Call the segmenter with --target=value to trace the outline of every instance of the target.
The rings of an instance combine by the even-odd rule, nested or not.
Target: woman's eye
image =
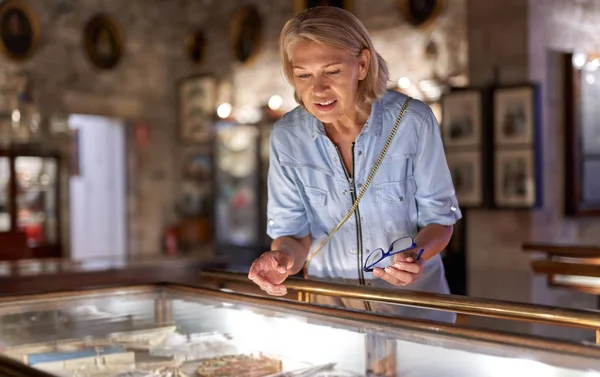
[[[311,76],[308,74],[300,74],[296,76],[301,79],[305,79]]]
[[[327,73],[330,75],[335,75],[340,73],[340,70],[334,70],[336,71],[331,71]]]

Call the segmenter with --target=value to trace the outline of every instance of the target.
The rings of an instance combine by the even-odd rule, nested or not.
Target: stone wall
[[[294,106],[291,93],[279,70],[277,40],[280,29],[293,12],[293,0],[249,0],[242,3],[235,0],[129,0],[125,1],[103,0],[27,0],[38,16],[41,33],[41,44],[34,56],[23,64],[16,65],[2,59],[1,66],[28,71],[35,85],[36,101],[45,115],[60,113],[87,113],[118,117],[130,120],[144,120],[150,125],[150,140],[147,146],[138,149],[130,143],[129,209],[130,213],[129,236],[132,253],[158,253],[164,227],[175,219],[173,208],[179,178],[177,169],[181,153],[187,148],[179,145],[176,138],[175,97],[175,84],[178,79],[196,73],[211,73],[233,86],[233,104],[237,107],[263,105],[273,93],[283,96],[286,109]],[[376,46],[389,63],[393,81],[407,75],[414,83],[430,78],[432,66],[423,59],[425,46],[430,37],[438,43],[439,55],[436,65],[438,75],[466,73],[466,53],[465,0],[452,0],[449,7],[436,24],[426,30],[416,30],[403,20],[393,0],[364,1],[355,0],[354,13],[363,20],[372,33]],[[111,14],[121,27],[125,42],[125,55],[117,67],[110,71],[98,71],[87,61],[82,48],[82,32],[85,22],[99,11]],[[229,44],[229,23],[237,8],[244,4],[255,4],[263,19],[262,48],[259,56],[249,66],[235,62]],[[208,42],[205,61],[199,66],[189,61],[184,50],[184,38],[198,27],[204,31]],[[68,195],[63,195],[64,232],[63,239],[68,244]]]

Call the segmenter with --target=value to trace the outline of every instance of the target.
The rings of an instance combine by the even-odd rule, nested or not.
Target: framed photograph
[[[198,30],[188,35],[185,42],[187,55],[192,62],[196,64],[201,64],[204,58],[206,47],[206,41],[203,31]]]
[[[522,86],[495,89],[494,94],[494,141],[495,145],[532,145],[535,139],[538,120],[537,88],[533,85],[526,85]]]
[[[254,6],[249,5],[239,8],[232,19],[231,28],[231,43],[234,55],[237,60],[243,63],[248,63],[256,57],[260,49],[262,32],[262,19],[257,9]]]
[[[433,24],[434,22],[447,6],[447,0],[396,0],[397,5],[404,19],[417,28],[425,28]]]
[[[36,16],[28,5],[24,0],[5,0],[0,6],[0,49],[5,56],[9,59],[17,61],[23,60],[31,56],[37,44],[39,36],[38,23]]]
[[[294,0],[294,9],[295,13],[299,13],[307,9],[312,8],[318,6],[332,6],[341,8],[351,12],[353,12],[353,0]]]
[[[85,51],[87,56],[94,66],[101,69],[113,69],[119,62],[123,53],[123,48],[122,35],[120,30],[116,23],[107,15],[99,14],[89,20],[85,26],[83,39]]]
[[[449,148],[470,146],[479,147],[482,141],[482,124],[483,116],[482,112],[483,106],[482,93],[477,90],[458,90],[445,95],[442,99],[442,121],[441,128],[444,145]]]
[[[216,105],[216,93],[217,83],[215,78],[210,75],[201,75],[186,78],[180,81],[177,86],[179,130],[179,137],[180,141],[190,143],[204,143],[210,140],[213,134],[213,127],[215,119]]]
[[[468,151],[464,152],[456,152],[448,153],[446,158],[448,163],[459,204],[462,207],[476,207],[483,205],[483,193],[482,184],[483,180],[482,173],[482,159],[481,152],[477,151]]]
[[[540,172],[537,168],[536,159],[536,154],[534,149],[526,149],[522,150],[501,150],[496,152],[495,160],[494,199],[496,206],[500,207],[517,208],[533,208],[539,206],[541,202]]]
[[[600,216],[600,128],[598,124],[600,93],[600,72],[597,68],[597,62],[600,58],[600,54],[562,54],[562,63],[564,67],[564,80],[565,105],[564,118],[565,150],[565,215],[573,217]]]

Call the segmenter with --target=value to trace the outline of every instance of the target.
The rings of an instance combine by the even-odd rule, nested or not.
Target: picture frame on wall
[[[239,8],[234,15],[231,22],[230,29],[231,48],[236,59],[240,62],[246,64],[250,64],[258,55],[260,51],[262,40],[262,18],[257,8],[251,5],[247,5]]]
[[[481,91],[473,89],[451,91],[451,92],[442,97],[442,121],[441,128],[444,144],[447,148],[471,146],[476,147],[480,147],[482,142],[483,100],[483,96]]]
[[[495,155],[494,200],[498,207],[511,208],[534,208],[541,205],[541,171],[539,167],[536,150],[533,148],[525,149],[510,149],[497,151]]]
[[[294,0],[294,12],[299,13],[307,9],[312,8],[318,6],[332,6],[341,8],[351,12],[353,12],[353,2],[356,0]]]
[[[494,143],[496,146],[517,145],[529,145],[533,144],[536,136],[536,127],[539,120],[537,112],[537,86],[532,84],[528,84],[511,87],[495,88],[493,97],[494,109]]]
[[[0,6],[0,49],[4,56],[13,61],[22,61],[32,56],[38,44],[39,38],[39,29],[37,17],[29,5],[23,0],[6,0]]]
[[[214,133],[217,93],[217,79],[211,75],[196,75],[180,80],[177,85],[177,105],[179,128],[179,140],[183,143],[206,143],[211,139]]]
[[[464,207],[477,207],[482,205],[484,200],[483,195],[483,185],[482,162],[481,153],[478,151],[467,151],[463,152],[458,152],[448,153],[447,158],[448,165],[452,178],[458,202]]]
[[[448,1],[446,0],[396,0],[396,3],[403,18],[411,25],[420,29],[428,28],[434,24],[437,19],[447,7]]]
[[[83,39],[85,52],[88,58],[94,66],[101,69],[108,70],[115,68],[121,60],[123,53],[123,35],[120,28],[112,17],[106,14],[97,14],[88,21],[85,25]]]
[[[200,65],[203,61],[205,56],[206,46],[207,42],[203,30],[196,30],[188,35],[185,40],[185,46],[187,55],[191,62]]]

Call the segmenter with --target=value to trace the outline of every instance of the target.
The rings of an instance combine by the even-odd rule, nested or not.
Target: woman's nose
[[[313,94],[316,96],[320,96],[326,93],[327,89],[328,89],[328,85],[327,81],[323,78],[317,78],[314,80],[313,89]]]

